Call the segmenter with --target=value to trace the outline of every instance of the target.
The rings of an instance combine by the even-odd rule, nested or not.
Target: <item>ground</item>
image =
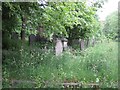
[[[99,43],[94,46],[95,47],[90,47],[84,50],[85,51],[80,51],[79,49],[75,50],[70,50],[64,51],[62,55],[56,57],[53,52],[52,50],[44,51],[43,49],[43,51],[37,47],[32,47],[30,50],[29,46],[25,46],[20,49],[12,51],[13,50],[3,50],[3,87],[13,87],[12,84],[16,87],[62,87],[57,84],[60,83],[82,83],[84,88],[85,87],[89,87],[85,84],[95,83],[99,84],[102,88],[109,87],[115,88],[117,87],[118,73],[118,43],[116,42],[110,41],[109,43],[107,42]],[[18,80],[17,84],[15,84],[11,81]],[[25,81],[29,81],[35,83],[35,84],[30,83]],[[21,80],[26,82],[19,82],[19,80],[21,81]]]

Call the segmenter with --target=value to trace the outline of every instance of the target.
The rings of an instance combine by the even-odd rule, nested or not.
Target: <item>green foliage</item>
[[[51,2],[45,3],[48,5],[44,7],[45,8],[40,7],[38,3],[27,2],[21,3],[23,2],[4,2],[2,6],[3,8],[3,30],[10,31],[15,31],[20,32],[22,27],[21,28],[22,22],[22,17],[25,17],[27,21],[25,31],[26,29],[27,34],[36,33],[35,29],[36,30],[41,24],[43,26],[45,30],[44,33],[45,36],[49,37],[53,34],[60,34],[63,36],[69,36],[71,30],[73,34],[75,31],[77,38],[82,38],[89,37],[95,33],[97,29],[96,28],[97,19],[95,18],[96,10],[95,11],[96,6],[90,6],[92,7],[87,6],[86,2],[85,1],[83,2]],[[71,28],[70,29],[70,31],[67,31],[66,28],[67,27]],[[74,31],[72,30],[71,29],[74,29]],[[8,20],[9,18],[9,22]]]
[[[106,37],[111,39],[115,39],[116,36],[118,36],[118,11],[116,11],[107,16],[103,30],[104,33]]]
[[[19,50],[21,48],[22,42],[21,40],[15,40],[11,39],[8,37],[3,37],[2,41],[3,39],[2,46],[3,44],[2,48],[5,49],[13,49],[11,50],[18,49]]]
[[[35,15],[37,14],[36,11],[36,9],[37,11],[39,6],[38,3],[34,2],[35,3],[29,2],[3,2],[2,5],[2,19],[3,31],[6,31],[10,33],[13,31],[15,31],[20,32],[22,28],[22,19],[24,16],[27,20],[28,22],[30,19],[32,21],[33,19],[32,20],[29,18],[31,17],[35,18],[33,17],[34,13]],[[28,31],[29,32],[30,32],[30,28],[31,29],[35,30],[38,25],[36,25],[36,23],[28,23],[26,27],[26,28]],[[35,22],[36,18],[34,21]]]
[[[81,82],[84,84],[90,83],[94,82],[95,84],[97,77],[99,80],[100,87],[104,87],[102,88],[109,87],[113,87],[111,88],[117,87],[116,85],[118,77],[118,70],[117,72],[118,65],[117,59],[118,51],[117,53],[118,46],[117,48],[117,43],[113,42],[110,43],[109,44],[107,43],[99,44],[94,47],[91,47],[81,52],[78,50],[71,50],[71,49],[65,52],[64,52],[62,56],[56,57],[53,52],[53,51],[50,50],[46,51],[43,50],[43,51],[37,47],[38,48],[32,48],[24,47],[20,49],[22,50],[17,51],[3,50],[3,57],[4,55],[3,62],[3,83],[4,83],[3,87],[7,87],[10,86],[9,80],[14,79],[23,80],[32,80],[36,82],[36,85],[33,87],[61,87],[57,85],[57,83],[68,82]],[[25,86],[20,86],[23,87]],[[85,87],[87,86],[82,86]]]
[[[58,34],[58,33],[64,36],[66,36],[70,37],[74,36],[74,34],[76,34],[75,36],[78,38],[82,38],[89,37],[94,34],[95,34],[96,30],[99,30],[97,29],[98,25],[96,25],[97,21],[97,18],[96,20],[95,15],[96,11],[94,11],[95,7],[91,7],[87,6],[85,2],[62,2],[56,3],[50,2],[49,4],[48,2],[48,6],[45,9],[45,13],[43,13],[43,21],[42,19],[43,26],[45,26],[46,33],[47,35],[51,35],[53,33]],[[73,34],[72,36],[68,35],[70,34]]]

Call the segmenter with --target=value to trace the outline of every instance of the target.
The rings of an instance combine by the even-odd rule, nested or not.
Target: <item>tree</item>
[[[3,11],[2,17],[3,25],[2,23],[3,27],[3,31],[8,32],[10,34],[12,33],[10,32],[16,31],[21,32],[21,39],[24,40],[25,38],[25,33],[26,27],[29,27],[30,29],[30,25],[34,23],[30,23],[28,26],[27,23],[32,15],[33,14],[35,14],[39,7],[38,3],[26,2],[4,2],[2,5],[2,13]],[[35,23],[34,26],[36,26]]]
[[[42,22],[44,25],[42,26],[45,26],[45,30],[47,31],[47,35],[49,35],[53,33],[58,33],[63,35],[70,36],[71,33],[76,33],[77,38],[81,38],[89,36],[88,34],[91,32],[93,32],[95,22],[96,22],[95,16],[95,12],[94,7],[88,7],[86,4],[86,2],[62,2],[56,3],[50,2],[49,4],[48,2],[48,6],[45,9],[45,13],[43,14],[43,18]],[[74,32],[70,32],[75,28]]]
[[[85,38],[90,37],[94,34],[96,33],[97,28],[95,24],[96,24],[97,20],[95,14],[96,16],[96,8],[99,8],[95,6],[94,5],[90,7],[91,6],[87,6],[86,1],[83,2],[46,2],[45,4],[37,3],[32,3],[28,2],[24,3],[20,2],[13,3],[7,2],[8,3],[3,3],[3,30],[10,31],[10,32],[13,31],[17,30],[17,31],[21,32],[21,39],[25,40],[24,39],[24,33],[26,32],[31,33],[35,32],[35,29],[41,25],[43,26],[44,30],[44,34],[46,37],[50,37],[54,34],[57,34],[61,36],[65,36],[69,38],[76,36],[75,38]],[[10,24],[10,28],[9,26]],[[97,3],[98,5],[98,2]],[[14,23],[11,23],[12,22]]]
[[[112,13],[106,17],[105,24],[103,30],[104,33],[107,38],[114,39],[118,34],[118,11],[116,11]]]

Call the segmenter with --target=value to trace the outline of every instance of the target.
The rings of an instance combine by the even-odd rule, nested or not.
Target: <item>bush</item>
[[[15,40],[11,39],[8,37],[3,37],[2,48],[4,49],[8,49],[6,50],[11,49],[17,49],[17,50],[21,48],[22,44],[22,41],[20,40]]]

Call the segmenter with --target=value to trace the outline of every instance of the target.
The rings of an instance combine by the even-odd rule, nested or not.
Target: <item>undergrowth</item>
[[[72,50],[70,49],[63,52],[61,56],[55,56],[54,51],[50,49],[48,50],[41,49],[38,47],[32,47],[24,46],[20,48],[22,49],[11,51],[13,50],[3,50],[3,87],[12,87],[11,84],[11,80],[15,79],[16,80],[31,80],[37,83],[33,86],[29,85],[31,87],[61,87],[57,85],[59,84],[57,83],[70,82],[82,82],[83,84],[92,83],[99,83],[102,88],[110,87],[115,88],[113,87],[117,87],[118,73],[118,46],[116,42],[112,42],[108,43],[107,42],[105,43],[101,43],[94,46],[96,47],[90,47],[84,50],[85,51],[76,50]],[[25,83],[24,85],[21,85],[21,87],[25,87]],[[85,87],[87,86],[82,86]]]

